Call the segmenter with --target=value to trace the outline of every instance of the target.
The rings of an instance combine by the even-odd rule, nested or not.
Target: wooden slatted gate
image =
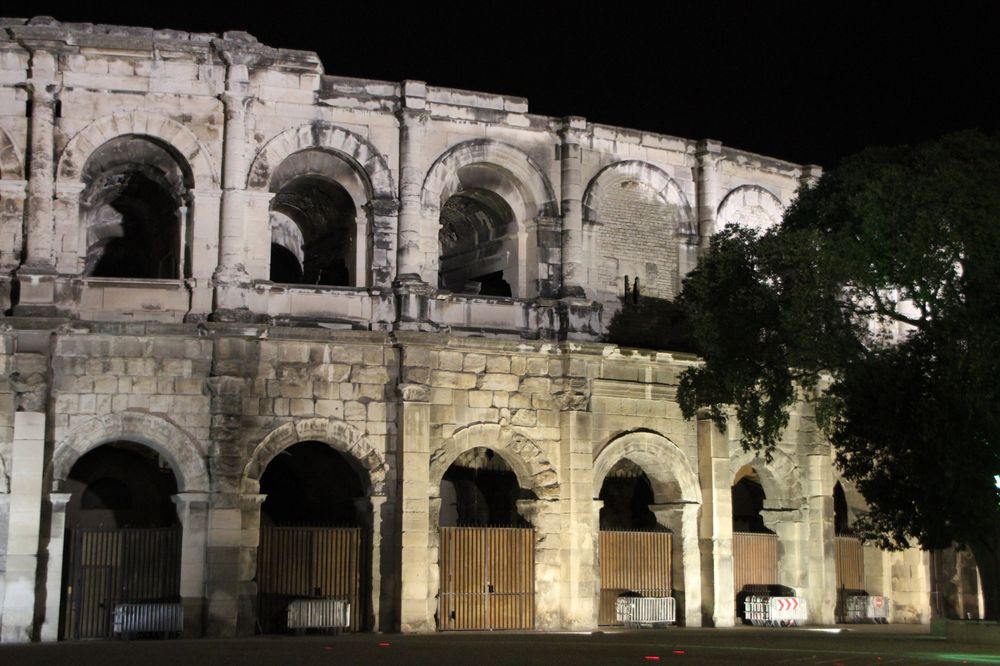
[[[734,587],[737,594],[746,586],[750,585],[757,586],[775,585],[779,583],[777,570],[778,550],[778,540],[776,534],[733,532],[733,551]]]
[[[438,609],[439,630],[454,630],[534,629],[535,619],[534,570],[535,533],[530,528],[466,527],[440,527],[440,589]]]
[[[68,547],[66,587],[62,632],[65,639],[111,638],[113,626],[113,613],[116,605],[124,603],[180,602],[181,527],[175,526],[166,528],[103,528],[81,527],[71,530]]]
[[[602,530],[599,537],[601,585],[599,603],[599,625],[622,624],[617,622],[615,604],[619,596],[630,593],[648,597],[661,597],[672,596],[671,571],[671,533],[663,531],[654,532]]]
[[[864,589],[864,559],[863,546],[860,540],[854,537],[844,536],[835,536],[835,552],[837,595],[835,614],[838,621],[844,621],[846,600],[847,596],[860,594]]]
[[[362,533],[360,527],[262,527],[258,552],[257,572],[258,594],[258,621],[262,633],[287,633],[287,610],[290,603],[297,599],[345,599],[350,602],[351,614],[350,632],[362,629],[365,607],[361,587],[364,564],[362,557]]]

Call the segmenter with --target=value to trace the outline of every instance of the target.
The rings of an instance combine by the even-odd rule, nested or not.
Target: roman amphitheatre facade
[[[716,230],[729,223],[763,227],[776,223],[801,184],[819,177],[819,170],[719,145],[592,123],[582,118],[533,116],[523,98],[442,88],[418,81],[386,82],[328,75],[312,52],[269,48],[246,33],[209,34],[71,23],[41,18],[0,20],[0,369],[0,622],[4,641],[109,636],[111,607],[124,603],[180,603],[185,636],[222,636],[286,630],[284,611],[293,599],[347,598],[355,630],[588,629],[615,621],[613,603],[624,592],[674,597],[680,624],[727,626],[739,621],[738,595],[745,585],[780,586],[808,604],[810,623],[831,623],[845,589],[892,598],[894,621],[926,622],[930,613],[930,559],[918,550],[890,554],[856,544],[840,527],[864,504],[834,470],[831,451],[806,409],[796,411],[772,463],[741,450],[737,432],[682,418],[674,397],[679,373],[698,360],[689,354],[624,348],[602,341],[627,292],[671,300]]]

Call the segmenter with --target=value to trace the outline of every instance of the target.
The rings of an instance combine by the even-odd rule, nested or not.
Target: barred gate
[[[777,570],[778,550],[778,539],[776,534],[733,532],[733,541],[734,592],[738,594],[747,586],[760,586],[775,585],[779,583]]]
[[[534,530],[529,528],[468,527],[440,527],[440,589],[438,609],[439,630],[533,629],[535,621],[534,570]]]
[[[835,614],[838,621],[844,621],[846,614],[846,597],[860,594],[864,589],[864,559],[863,546],[860,540],[855,537],[843,536],[835,536],[835,553],[837,596]]]
[[[350,631],[359,631],[362,627],[366,609],[361,589],[363,565],[361,527],[262,527],[258,552],[257,572],[258,594],[258,621],[262,633],[283,633],[288,631],[287,614],[289,604],[296,599],[344,599],[350,603]]]
[[[80,527],[72,529],[67,545],[69,566],[67,571],[62,633],[65,639],[111,638],[113,628],[113,616],[116,605],[127,603],[175,603],[180,601],[181,527],[175,526],[164,528],[104,528]]]
[[[671,533],[664,531],[651,532],[601,530],[599,539],[601,588],[600,592],[599,625],[621,624],[616,617],[616,600],[620,595],[632,593],[646,597],[663,597],[672,596],[671,574]]]

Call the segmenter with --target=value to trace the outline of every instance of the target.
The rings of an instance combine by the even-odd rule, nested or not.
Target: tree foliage
[[[721,428],[734,411],[745,447],[770,452],[778,444],[792,404],[802,397],[814,403],[821,427],[836,449],[838,466],[866,499],[869,511],[858,523],[862,535],[884,547],[904,547],[914,542],[931,549],[955,542],[971,546],[980,566],[989,617],[998,617],[998,571],[1000,567],[1000,499],[993,475],[1000,473],[1000,137],[968,131],[915,147],[870,149],[843,162],[811,188],[801,190],[779,226],[763,234],[730,227],[713,237],[708,255],[685,281],[681,298],[703,366],[684,372],[678,396],[687,418],[705,409]]]

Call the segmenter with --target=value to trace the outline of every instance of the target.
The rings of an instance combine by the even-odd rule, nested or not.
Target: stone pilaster
[[[702,560],[702,596],[704,608],[703,621],[717,627],[732,627],[735,623],[736,613],[734,583],[731,491],[732,481],[729,466],[728,442],[724,434],[719,432],[712,421],[706,418],[699,418],[697,424],[699,454],[698,459],[702,498],[705,509],[701,514],[699,534]]]
[[[807,527],[806,556],[808,585],[806,595],[812,622],[831,625],[835,620],[836,592],[835,544],[834,529],[834,513],[832,489],[834,484],[831,457],[827,450],[807,456]]]
[[[806,508],[799,505],[799,500],[773,500],[765,498],[761,515],[765,527],[777,534],[778,540],[778,560],[777,564],[778,584],[793,588],[798,596],[805,592],[808,585],[807,573],[804,559],[805,543],[807,539]]]
[[[431,515],[430,496],[430,468],[428,463],[430,452],[430,409],[428,387],[418,385],[403,385],[401,389],[402,397],[400,412],[401,449],[400,454],[402,487],[401,498],[402,507],[401,524],[401,575],[400,629],[404,632],[434,631],[432,577],[437,575],[437,571],[432,571],[430,532],[437,516]]]
[[[672,531],[671,548],[672,562],[681,564],[681,576],[673,578],[672,582],[677,603],[677,620],[687,626],[702,626],[702,589],[701,556],[698,537],[699,527],[698,517],[700,505],[692,502],[676,502],[650,505],[649,509],[656,517],[658,523]],[[677,567],[673,566],[673,572],[677,572]]]
[[[560,293],[563,297],[585,298],[584,286],[588,282],[583,257],[582,200],[583,192],[581,170],[581,135],[586,129],[586,119],[579,117],[570,117],[565,119],[560,135],[562,141],[559,152],[561,169],[562,249],[562,286]]]
[[[27,642],[32,639],[34,627],[42,494],[42,481],[44,470],[44,443],[46,418],[44,413],[23,411],[15,414],[13,443],[9,472],[11,476],[8,532],[7,536],[5,584],[0,642]]]
[[[585,630],[597,626],[597,590],[598,514],[594,510],[593,485],[592,414],[581,410],[564,410],[560,414],[561,503],[563,507],[561,532],[563,536],[560,567],[561,571],[562,625],[565,629]]]
[[[426,109],[426,83],[419,81],[404,81],[403,85],[404,107],[399,113],[400,131],[400,202],[397,253],[397,279],[405,280],[422,279],[424,249],[422,243],[421,193],[425,172],[422,162],[423,143],[429,121],[429,113]]]
[[[260,541],[261,507],[267,495],[251,492],[239,495],[238,524],[238,537],[236,543],[237,554],[234,569],[235,584],[234,588],[238,597],[238,606],[234,626],[238,635],[244,636],[256,634],[257,616],[257,609],[256,605],[258,588],[256,580],[258,549]],[[221,534],[223,543],[231,543],[231,536]]]
[[[559,500],[517,500],[516,505],[518,513],[535,528],[535,629],[552,631],[562,629],[561,604],[561,568],[562,554],[560,535],[562,504]]]
[[[184,625],[182,636],[186,638],[197,638],[204,634],[205,595],[205,572],[206,538],[208,526],[209,494],[205,493],[180,493],[172,497],[182,529],[180,592],[184,613]]]
[[[718,176],[718,165],[721,158],[722,143],[712,140],[703,140],[698,143],[695,156],[697,161],[696,172],[697,213],[698,231],[702,248],[706,250],[711,235],[716,232],[716,215],[720,200]]]
[[[65,538],[66,506],[71,498],[71,493],[51,493],[49,497],[50,511],[49,538],[47,548],[47,569],[45,583],[45,613],[39,636],[42,642],[58,641],[60,607],[62,602],[62,581]]]

